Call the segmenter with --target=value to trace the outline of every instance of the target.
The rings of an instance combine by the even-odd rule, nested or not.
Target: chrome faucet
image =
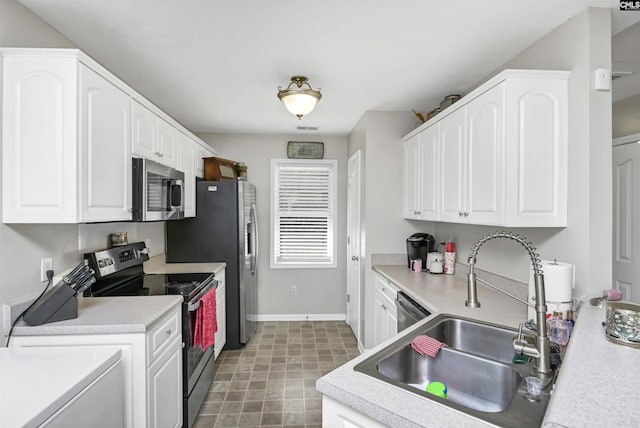
[[[481,307],[477,295],[476,280],[497,290],[535,309],[536,313],[536,323],[535,344],[530,343],[523,337],[522,330],[523,324],[521,322],[517,338],[513,342],[515,352],[535,358],[538,362],[534,366],[535,375],[548,382],[552,374],[550,359],[550,341],[546,329],[546,303],[543,273],[539,257],[533,244],[519,235],[503,231],[489,234],[479,239],[471,250],[468,260],[469,265],[468,282],[468,298],[465,303],[466,307],[475,308]],[[535,306],[524,300],[476,276],[474,269],[479,248],[486,242],[496,238],[503,238],[513,240],[521,244],[528,252],[534,272],[535,296]]]

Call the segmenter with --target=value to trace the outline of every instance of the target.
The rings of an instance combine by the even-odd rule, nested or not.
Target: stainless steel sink
[[[524,378],[530,375],[533,363],[519,364],[511,363],[514,355],[512,341],[517,332],[508,328],[445,314],[440,314],[425,325],[368,358],[353,368],[358,371],[427,399],[435,401],[465,413],[500,426],[513,427],[536,427],[541,425],[549,399],[549,387],[543,390],[539,400],[534,402],[525,398],[526,390]],[[426,334],[448,344],[435,358],[420,355],[411,349],[410,344],[415,336]],[[437,380],[447,386],[448,394],[446,399],[427,393],[426,388],[429,383]]]
[[[425,334],[447,344],[449,347],[479,356],[509,364],[511,363],[514,355],[513,340],[517,335],[517,331],[506,327],[498,326],[460,318],[448,317],[441,317],[439,322],[429,326],[427,330],[421,334]]]

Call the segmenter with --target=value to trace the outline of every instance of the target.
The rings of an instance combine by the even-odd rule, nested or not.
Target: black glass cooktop
[[[161,274],[146,274],[139,272],[135,276],[120,275],[116,278],[110,278],[109,282],[101,280],[92,287],[91,293],[94,297],[117,296],[148,296],[172,294],[187,296],[203,281],[213,274],[209,273]]]

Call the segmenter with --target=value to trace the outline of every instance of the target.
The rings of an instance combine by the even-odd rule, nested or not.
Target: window
[[[327,268],[336,267],[336,250],[335,246],[336,222],[337,162],[333,160],[305,160],[271,159],[271,268]]]

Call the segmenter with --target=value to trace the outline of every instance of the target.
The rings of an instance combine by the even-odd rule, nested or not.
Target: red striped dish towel
[[[412,340],[411,346],[413,350],[417,352],[421,355],[427,355],[433,358],[435,358],[442,347],[447,346],[446,344],[439,341],[438,340],[426,335],[419,335]]]
[[[200,304],[196,311],[196,316],[194,336],[194,346],[200,345],[201,349],[205,350],[214,344],[214,338],[217,331],[216,308],[216,289],[212,289],[200,298]]]

